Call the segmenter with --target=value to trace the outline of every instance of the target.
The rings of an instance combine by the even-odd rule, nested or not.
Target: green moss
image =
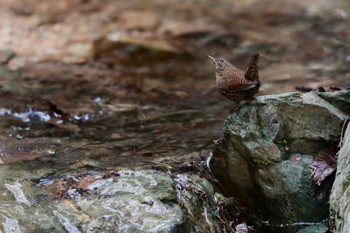
[[[302,94],[298,92],[293,92],[295,93],[290,93],[289,95],[279,96],[279,99],[286,101],[290,101],[301,98],[301,96]]]
[[[265,136],[264,129],[268,126],[265,124],[263,124],[263,120],[259,113],[257,113],[257,123],[258,121],[257,126],[258,130],[262,139],[266,139],[266,134]]]
[[[276,144],[284,146],[288,146],[289,144],[287,140],[287,139],[284,138],[275,142]]]
[[[253,159],[253,164],[259,166],[265,166],[275,163],[271,160],[267,160],[257,159]]]

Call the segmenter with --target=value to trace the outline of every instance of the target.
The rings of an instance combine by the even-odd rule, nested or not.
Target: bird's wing
[[[245,80],[245,82],[236,82],[226,83],[226,85],[224,87],[220,86],[217,88],[223,93],[232,93],[246,91],[256,87],[259,83],[259,81],[251,81]]]
[[[244,77],[248,80],[254,81],[259,79],[258,72],[258,64],[259,54],[254,54],[252,57],[248,67],[244,75]]]

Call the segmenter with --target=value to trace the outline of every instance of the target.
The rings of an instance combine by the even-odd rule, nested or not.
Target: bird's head
[[[223,58],[215,58],[209,55],[207,55],[213,62],[215,64],[217,72],[218,71],[223,71],[227,68],[232,66],[231,63],[230,63]]]

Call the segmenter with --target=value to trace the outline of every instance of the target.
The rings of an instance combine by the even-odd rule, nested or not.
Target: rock
[[[322,98],[340,110],[348,115],[350,115],[350,100],[349,95],[347,91],[342,91],[338,92],[321,92],[317,94]]]
[[[103,179],[98,179],[85,186],[86,190],[90,190],[91,195],[80,195],[79,190],[70,189],[68,194],[72,200],[58,200],[53,203],[54,214],[58,219],[65,230],[69,232],[76,232],[71,229],[83,229],[84,232],[177,232],[183,223],[183,214],[180,207],[176,203],[176,193],[173,187],[173,181],[170,176],[164,173],[150,170],[142,171],[135,171],[128,170],[118,172],[116,177],[112,177]]]
[[[219,211],[216,203],[214,200],[214,190],[211,184],[207,180],[196,175],[179,174],[175,178],[176,183],[177,193],[178,202],[182,205],[185,212],[185,220],[183,225],[182,232],[187,232],[196,233],[207,232],[218,233],[223,232],[223,227],[220,223],[218,213]]]
[[[319,187],[311,180],[311,170],[310,166],[315,156],[321,152],[329,152],[339,140],[342,126],[346,115],[342,108],[329,104],[335,99],[350,100],[350,91],[340,91],[330,94],[311,92],[303,94],[299,93],[289,93],[274,95],[261,96],[250,104],[243,105],[239,110],[228,116],[224,124],[223,137],[215,146],[209,162],[210,169],[215,177],[221,184],[224,194],[229,197],[235,197],[248,213],[253,214],[263,221],[268,221],[272,224],[287,224],[301,221],[308,222],[318,222],[328,218],[328,198],[334,177],[330,176],[323,181]]]
[[[15,52],[11,50],[5,49],[7,50],[0,50],[0,65],[2,64],[6,64],[15,56]]]
[[[350,124],[348,124],[344,137],[343,141],[343,145],[338,155],[337,168],[337,172],[335,180],[332,189],[330,197],[330,208],[332,224],[334,229],[335,233],[350,233],[350,210],[349,206],[350,194],[349,176],[350,172]]]
[[[100,57],[104,57],[115,53],[112,53],[116,50],[123,51],[127,51],[128,53],[133,52],[133,54],[140,54],[140,56],[144,56],[144,53],[151,55],[156,58],[163,58],[172,57],[180,54],[184,52],[179,48],[175,46],[171,43],[163,39],[155,38],[151,38],[139,36],[137,37],[130,34],[117,31],[109,34],[95,41],[94,48],[94,56],[99,58]]]
[[[69,176],[56,179],[45,178],[37,185],[28,180],[21,182],[17,181],[0,186],[0,190],[3,194],[0,200],[0,229],[19,229],[15,232],[119,232],[123,233],[142,232],[160,232],[165,233],[186,232],[195,233],[206,232],[209,228],[213,233],[222,231],[222,227],[217,215],[217,206],[214,200],[214,190],[212,186],[207,180],[196,175],[184,174],[179,174],[173,177],[166,173],[154,170],[123,170],[106,173],[95,173],[79,176]],[[10,172],[7,167],[0,166],[2,174],[7,176]],[[30,176],[22,172],[19,176]]]
[[[328,229],[325,225],[321,224],[317,224],[315,225],[306,227],[298,231],[297,233],[324,233],[328,232]]]

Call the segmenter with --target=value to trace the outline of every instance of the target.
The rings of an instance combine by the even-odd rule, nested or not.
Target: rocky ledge
[[[237,111],[229,115],[224,123],[222,137],[216,144],[209,162],[209,167],[226,197],[233,197],[237,205],[243,210],[252,216],[255,221],[267,227],[291,226],[290,232],[295,232],[305,226],[321,223],[329,218],[329,197],[335,176],[336,162],[339,143],[344,126],[350,114],[350,91],[328,92],[288,93],[274,95],[261,96],[249,104],[244,105]],[[347,159],[347,165],[342,167],[349,167],[349,159]],[[343,194],[344,189],[336,198]]]

